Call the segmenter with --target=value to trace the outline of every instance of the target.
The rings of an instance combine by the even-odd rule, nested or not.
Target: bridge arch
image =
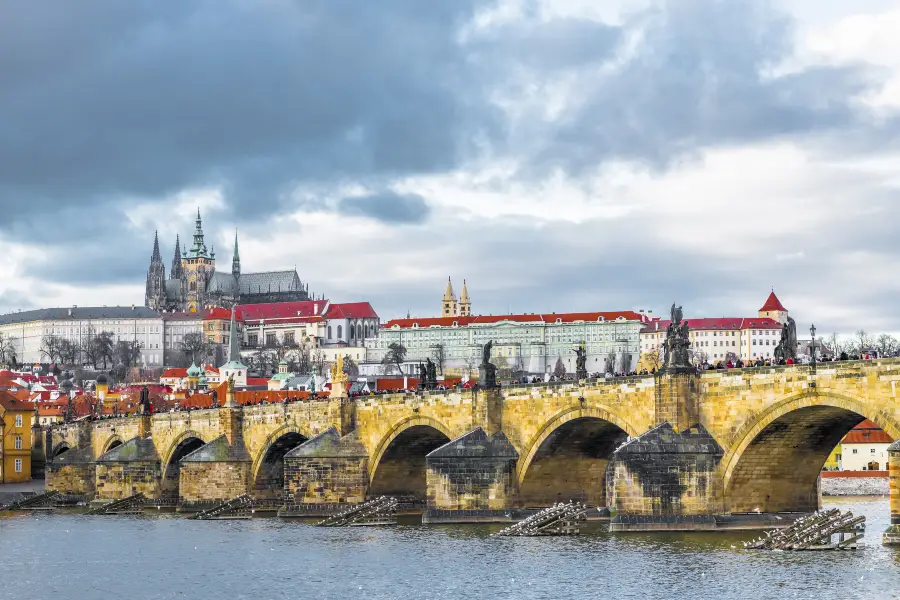
[[[900,424],[892,417],[877,409],[874,404],[863,399],[825,390],[811,390],[784,398],[760,413],[739,429],[720,464],[726,512],[809,512],[819,509],[817,482],[822,468],[830,453],[850,430],[865,419],[870,419],[896,440],[900,435]]]
[[[116,447],[123,444],[123,441],[119,435],[114,434],[103,444],[101,454],[102,455]]]
[[[161,496],[166,497],[178,497],[180,480],[180,462],[182,458],[209,442],[204,439],[202,435],[191,429],[182,433],[171,442],[161,461],[162,476],[161,487]]]
[[[251,471],[250,489],[256,499],[277,499],[281,498],[284,486],[284,458],[287,453],[309,439],[309,435],[296,425],[285,425],[269,435],[257,455],[253,460]]]
[[[425,458],[430,452],[453,439],[453,435],[449,429],[433,418],[416,415],[401,420],[393,426],[378,444],[369,465],[370,496],[389,495],[408,498],[416,502],[424,502],[426,494],[425,465]]]
[[[598,407],[576,407],[559,412],[547,421],[528,443],[520,457],[516,469],[520,502],[529,507],[548,506],[559,501],[577,500],[598,506],[606,506],[606,469],[615,449],[631,435],[637,435],[636,429],[607,409]]]
[[[70,450],[71,448],[68,442],[63,441],[55,445],[51,452],[50,457],[51,459],[56,457]]]

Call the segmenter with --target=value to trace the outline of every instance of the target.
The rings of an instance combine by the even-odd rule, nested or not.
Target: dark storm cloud
[[[0,203],[21,215],[68,205],[91,209],[121,201],[122,196],[153,198],[193,186],[226,184],[229,205],[236,213],[248,208],[262,218],[285,204],[284,193],[290,182],[429,172],[451,168],[470,135],[493,126],[492,114],[468,80],[454,36],[459,25],[471,17],[475,2],[466,0],[358,2],[349,0],[256,3],[194,0],[160,5],[148,2],[53,2],[4,5],[4,35],[0,37],[0,185]]]
[[[345,214],[367,217],[385,223],[396,223],[400,224],[421,223],[425,221],[430,213],[430,207],[421,196],[414,194],[398,194],[391,192],[385,192],[363,196],[343,198],[339,203],[339,210]]]
[[[620,28],[577,17],[542,20],[534,4],[523,19],[459,35],[478,10],[494,3],[490,0],[319,0],[289,1],[191,0],[172,2],[95,0],[0,3],[0,208],[0,239],[41,245],[46,257],[27,266],[35,277],[84,285],[110,281],[142,283],[151,247],[153,225],[144,230],[129,224],[126,211],[134,202],[157,202],[186,188],[220,187],[226,207],[206,223],[208,238],[226,220],[249,232],[294,209],[334,209],[388,223],[429,223],[431,208],[422,197],[381,194],[329,203],[323,199],[349,183],[382,190],[403,176],[460,171],[483,155],[523,165],[520,177],[540,179],[556,167],[574,176],[612,159],[637,159],[662,168],[711,146],[817,134],[850,136],[855,148],[864,149],[872,131],[859,123],[852,98],[871,84],[868,68],[817,68],[777,77],[765,73],[792,52],[792,23],[756,0],[675,0],[627,17]],[[507,218],[440,228],[405,241],[412,256],[435,237],[452,234],[452,260],[482,280],[480,306],[494,312],[512,309],[541,311],[633,305],[636,297],[712,309],[720,295],[707,281],[738,290],[768,286],[795,266],[746,265],[743,271],[663,245],[638,221],[540,228]],[[866,223],[851,218],[840,238],[865,246]],[[560,78],[569,81],[562,108],[547,117],[551,94]],[[399,291],[387,280],[382,307],[389,311]],[[161,251],[168,268],[174,236],[164,236]],[[319,198],[295,199],[297,187],[322,191]],[[834,259],[834,248],[820,247],[816,265]],[[893,234],[877,241],[896,255]]]

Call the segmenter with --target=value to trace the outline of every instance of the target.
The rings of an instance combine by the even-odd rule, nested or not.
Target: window
[[[343,326],[339,325],[337,327],[337,338],[340,339],[343,337],[342,332],[342,327]]]
[[[874,454],[873,455],[876,453],[876,449],[875,448],[871,448],[873,449],[870,449],[870,454]]]
[[[276,344],[276,334],[274,333],[266,333],[266,345],[270,347],[275,346]]]
[[[327,329],[327,335],[328,339],[332,339],[332,330],[331,326],[328,326]]]
[[[17,450],[21,450],[22,448],[22,437],[18,435],[15,436],[14,444],[14,448]],[[874,454],[874,449],[873,452]]]
[[[15,459],[15,472],[17,473],[21,473],[22,471],[22,459]]]
[[[23,425],[22,415],[18,414],[15,418],[15,426],[18,427],[22,427]]]
[[[294,332],[286,332],[283,336],[283,343],[286,345],[293,345],[295,342]]]
[[[252,346],[254,347],[258,345],[258,335],[256,334],[252,334],[248,335],[248,345]]]
[[[853,450],[852,448],[852,454],[856,454],[858,453],[858,449],[854,448]]]

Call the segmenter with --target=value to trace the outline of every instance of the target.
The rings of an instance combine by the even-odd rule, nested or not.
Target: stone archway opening
[[[53,452],[51,459],[61,455],[70,450],[70,448],[67,444],[63,443],[58,446]]]
[[[113,441],[108,444],[104,452],[104,453],[109,451],[121,445],[122,445],[122,441],[119,439],[114,439]]]
[[[253,487],[253,497],[258,500],[271,500],[276,501],[282,499],[284,487],[284,457],[289,451],[306,442],[307,438],[297,432],[289,432],[279,437],[269,445],[264,454],[257,471]]]
[[[529,463],[524,466],[525,471],[520,482],[519,495],[521,504],[526,507],[546,507],[558,502],[577,501],[600,507],[607,506],[606,479],[607,468],[614,451],[629,436],[624,430],[609,421],[594,417],[583,417],[567,421],[555,429],[540,443]]]
[[[179,493],[180,471],[181,467],[180,462],[184,457],[198,449],[205,444],[202,439],[195,437],[187,437],[177,445],[165,467],[161,484],[161,493],[162,497],[178,500]]]
[[[436,428],[426,425],[414,425],[399,433],[390,443],[384,452],[372,476],[368,495],[375,497],[383,495],[399,497],[400,501],[423,505],[426,499],[426,455],[451,440]]]
[[[832,406],[819,405],[803,407],[782,415],[769,424],[753,438],[738,458],[730,475],[726,474],[725,489],[726,511],[733,513],[812,512],[819,509],[819,478],[828,456],[850,430],[866,418],[848,409]]]

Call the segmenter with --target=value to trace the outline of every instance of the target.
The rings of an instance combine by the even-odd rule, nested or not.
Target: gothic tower
[[[459,300],[458,307],[458,316],[471,316],[471,303],[467,289],[466,281],[464,278],[464,283]]]
[[[457,300],[453,291],[451,279],[448,276],[448,281],[445,293],[442,299],[442,317],[450,317],[458,315]]]
[[[234,284],[233,303],[236,304],[239,302],[240,294],[240,272],[241,274],[240,260],[238,246],[238,240],[237,229],[235,233],[234,251],[232,265],[232,276],[234,280]]]
[[[157,310],[163,310],[165,306],[166,295],[165,290],[165,268],[159,251],[158,232],[156,232],[154,238],[154,245],[147,275],[145,295],[145,306]]]
[[[180,247],[180,237],[176,234],[176,244],[173,258],[170,270],[170,277],[173,279],[182,279],[183,275],[182,260],[182,253]]]
[[[205,244],[200,213],[198,209],[193,238],[193,243],[189,251],[182,261],[183,274],[182,278],[185,297],[186,312],[199,312],[205,307],[207,286],[215,268],[214,254],[209,253]]]

